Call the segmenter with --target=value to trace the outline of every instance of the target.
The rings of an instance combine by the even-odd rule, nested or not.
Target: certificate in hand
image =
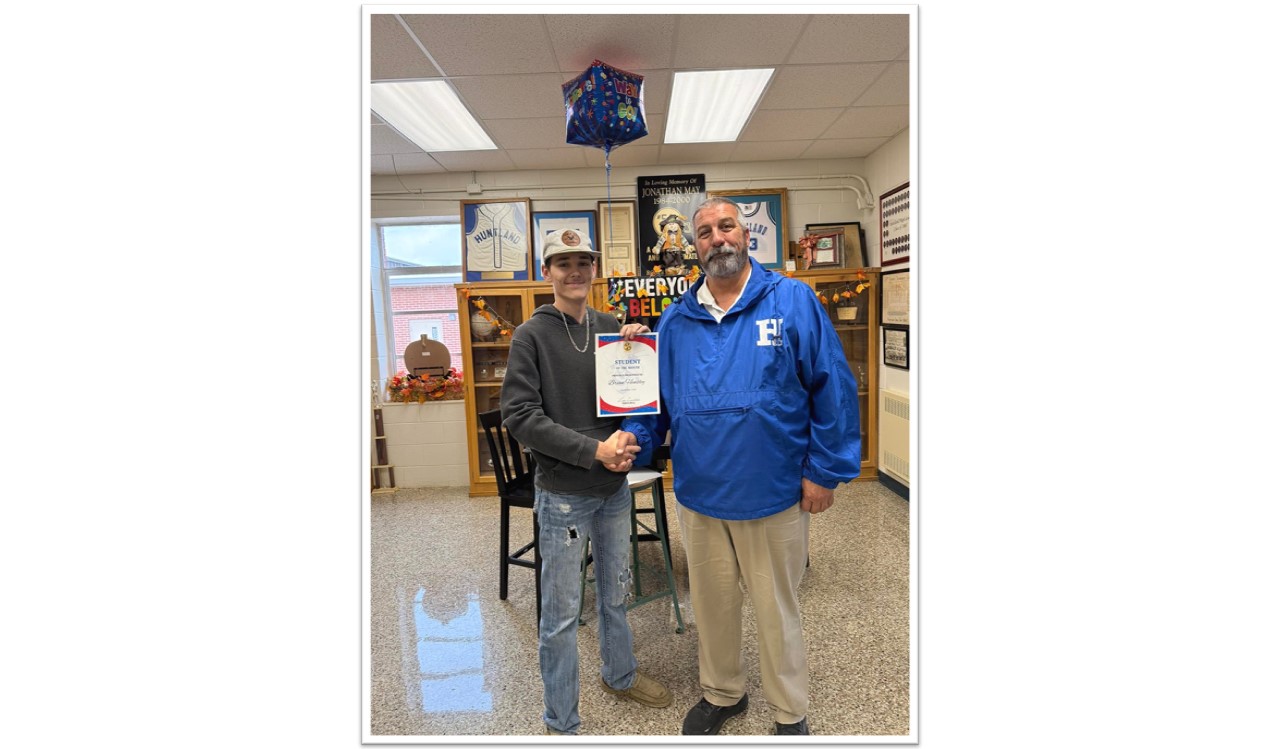
[[[631,341],[624,340],[620,334],[597,334],[596,339],[596,363],[597,413],[601,416],[623,416],[659,413],[659,371],[656,333],[636,335]]]

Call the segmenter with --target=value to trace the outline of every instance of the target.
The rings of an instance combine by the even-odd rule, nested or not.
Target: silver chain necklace
[[[567,318],[563,311],[560,311],[567,335],[575,350],[581,353],[586,353],[589,347],[590,339],[590,311],[588,308],[585,319],[586,333],[586,339],[582,348],[578,347],[571,334],[567,322]]]

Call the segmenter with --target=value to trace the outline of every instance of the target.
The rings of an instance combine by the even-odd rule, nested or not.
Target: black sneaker
[[[689,710],[684,720],[682,730],[682,735],[717,735],[728,719],[745,711],[748,703],[748,697],[744,694],[740,701],[734,705],[725,707],[717,706],[709,702],[704,698]]]
[[[791,724],[784,724],[775,722],[775,735],[810,735],[807,723],[807,718],[802,718],[799,722]]]

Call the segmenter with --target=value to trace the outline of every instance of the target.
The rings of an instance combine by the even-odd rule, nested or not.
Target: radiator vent
[[[881,395],[880,443],[879,468],[909,487],[910,465],[910,403],[908,395],[882,390]]]

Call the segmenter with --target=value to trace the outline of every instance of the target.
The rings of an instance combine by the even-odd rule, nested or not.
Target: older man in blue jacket
[[[858,389],[830,320],[809,286],[769,271],[749,257],[750,232],[736,202],[711,197],[693,213],[695,245],[705,275],[664,312],[658,325],[662,415],[627,419],[621,429],[634,433],[642,450],[635,462],[642,466],[669,430],[679,516],[689,569],[691,600],[699,633],[699,669],[703,697],[684,717],[683,735],[717,735],[727,720],[747,709],[746,672],[742,651],[742,579],[756,612],[763,692],[773,714],[776,734],[808,734],[808,672],[798,594],[807,559],[809,518],[833,505],[835,487],[860,473],[861,449]]]

